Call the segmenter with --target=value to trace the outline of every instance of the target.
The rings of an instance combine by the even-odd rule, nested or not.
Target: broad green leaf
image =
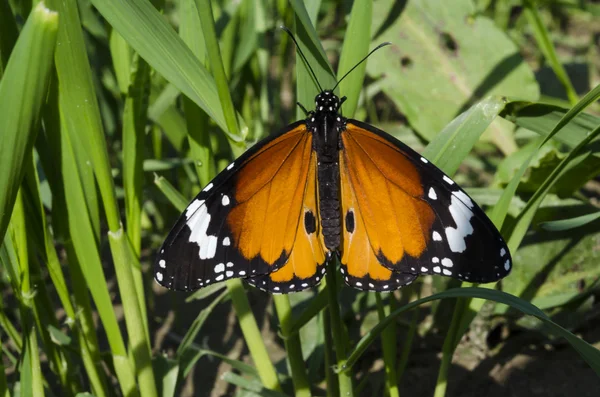
[[[493,21],[475,12],[472,2],[468,0],[441,2],[433,0],[409,1],[399,16],[394,14],[399,11],[393,0],[382,0],[374,10],[374,25],[381,33],[376,36],[378,40],[393,42],[394,46],[387,57],[374,57],[367,66],[368,73],[375,78],[381,77],[381,87],[420,134],[429,140],[456,116],[483,97],[491,95],[512,96],[533,100],[537,99],[539,92],[533,73],[521,57],[517,48],[508,36],[494,25]]]
[[[483,133],[501,111],[504,107],[505,100],[500,97],[489,97],[474,105],[454,119],[438,134],[433,138],[422,154],[446,173],[453,175],[472,149],[475,144]]]
[[[0,240],[4,236],[24,170],[23,162],[30,156],[37,132],[40,110],[45,99],[53,60],[53,55],[58,29],[58,14],[46,8],[44,3],[39,3],[30,15],[11,54],[0,84],[0,164],[2,171],[0,175]]]

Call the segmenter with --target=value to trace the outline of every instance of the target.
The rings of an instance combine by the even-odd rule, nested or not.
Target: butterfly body
[[[340,187],[339,153],[342,148],[341,135],[345,129],[346,121],[339,113],[340,100],[330,91],[324,91],[315,98],[315,111],[309,113],[305,121],[308,131],[312,134],[313,146],[317,160],[317,174],[319,197],[319,213],[321,220],[325,247],[329,250],[328,254],[337,251],[341,243],[341,221],[339,193]]]
[[[335,255],[341,262],[340,270],[346,283],[361,290],[388,291],[410,284],[421,274],[448,276],[471,282],[491,282],[506,276],[512,268],[510,253],[496,228],[471,198],[440,170],[400,141],[370,125],[342,117],[339,110],[343,102],[330,91],[322,91],[315,99],[315,110],[307,113],[307,118],[292,124],[276,134],[260,142],[221,172],[191,203],[169,234],[159,253],[155,266],[155,279],[162,285],[171,289],[192,290],[234,277],[243,279],[259,288],[275,293],[295,292],[312,287],[323,279],[326,261]]]

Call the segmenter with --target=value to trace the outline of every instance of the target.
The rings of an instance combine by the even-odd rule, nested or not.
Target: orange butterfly
[[[323,90],[315,99],[315,110],[307,113],[306,119],[291,124],[278,133],[258,143],[224,170],[197,195],[174,226],[159,252],[154,269],[155,280],[167,288],[190,291],[231,278],[241,278],[261,289],[275,293],[295,292],[315,286],[324,277],[326,261],[335,255],[340,259],[342,273],[346,284],[362,290],[389,291],[410,284],[421,274],[437,274],[480,283],[496,281],[508,274],[512,266],[509,250],[496,228],[474,201],[451,179],[426,159],[390,135],[368,124],[345,118],[340,114],[341,100],[330,90]]]

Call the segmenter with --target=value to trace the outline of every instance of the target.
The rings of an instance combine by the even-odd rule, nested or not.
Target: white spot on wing
[[[161,282],[162,282],[163,278],[163,274],[161,272],[157,272],[156,275],[156,279]]]
[[[229,170],[231,170],[234,166],[235,163],[233,162],[229,164],[226,169]]]
[[[505,270],[508,271],[510,270],[511,265],[510,260],[507,259],[504,265]]]
[[[423,157],[421,157],[420,160],[424,163],[428,163],[428,160]]]
[[[159,261],[159,265],[161,268],[165,268],[166,266],[166,261],[163,259],[162,259]]]
[[[245,276],[246,274],[246,272],[242,270],[241,272],[240,270],[238,274],[241,276]]]
[[[210,183],[202,190],[206,192],[210,190],[211,188],[212,190],[213,184],[212,182]]]
[[[454,183],[454,181],[450,179],[450,178],[445,175],[444,174],[443,179],[444,181],[450,185],[453,185]]]
[[[451,204],[449,208],[450,213],[456,225],[456,228],[452,227],[446,227],[445,231],[451,251],[456,252],[464,252],[466,248],[466,237],[472,234],[474,230],[470,222],[470,220],[474,214],[457,196],[453,194],[451,200]]]
[[[428,272],[428,269],[426,267],[422,267],[421,270],[423,272]]]
[[[215,278],[216,281],[220,281],[224,279],[225,277],[225,275],[223,274],[220,275]]]
[[[441,272],[441,268],[439,266],[435,266],[433,269],[433,270],[435,273],[439,273]]]
[[[429,190],[428,195],[429,198],[433,200],[437,200],[437,195],[433,187],[432,186]]]
[[[362,285],[362,283],[357,281],[355,284],[357,286],[361,287]]]
[[[443,269],[443,274],[448,276],[452,275],[452,272],[451,271],[447,269]]]
[[[224,263],[218,263],[214,268],[214,272],[216,273],[220,273],[224,271],[225,270],[225,266]]]
[[[452,267],[453,265],[453,263],[451,259],[449,258],[443,258],[441,262],[443,266],[448,267]]]
[[[222,200],[222,205],[225,206],[226,206],[230,204],[230,200],[228,196],[227,195],[223,195]]]
[[[228,277],[232,277],[234,274],[234,272],[232,271],[226,271],[226,276]]]
[[[208,235],[204,241],[205,243],[200,246],[200,259],[211,259],[215,257],[218,238],[216,236],[212,236]]]
[[[227,262],[226,266],[229,268],[233,267],[235,265],[231,262]]]
[[[502,248],[500,252],[500,256],[502,257],[505,256],[506,252],[505,248]]]
[[[473,202],[463,191],[459,190],[451,193],[455,196],[460,200],[469,208],[473,208],[474,204]]]
[[[196,199],[187,207],[186,212],[186,219],[190,220],[189,219],[191,215],[192,216],[204,203],[204,200],[200,200]]]
[[[211,217],[207,210],[207,206],[203,205],[204,201],[200,200],[195,200],[188,208],[186,211],[187,222],[186,223],[190,230],[189,242],[195,243],[200,247],[199,254],[200,259],[209,259],[213,258],[216,252],[217,237],[207,235],[207,230],[210,223]]]
[[[433,257],[432,260],[433,263],[439,263],[440,261],[438,257]]]
[[[432,235],[434,241],[442,241],[442,238],[440,234],[436,231],[434,231]]]
[[[230,239],[229,237],[225,237],[222,242],[223,246],[230,246]]]

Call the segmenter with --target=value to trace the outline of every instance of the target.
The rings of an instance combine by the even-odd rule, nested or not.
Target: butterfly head
[[[318,94],[315,98],[315,112],[319,112],[328,113],[326,112],[334,113],[338,113],[338,111],[345,98],[340,99],[330,90],[325,90]]]

